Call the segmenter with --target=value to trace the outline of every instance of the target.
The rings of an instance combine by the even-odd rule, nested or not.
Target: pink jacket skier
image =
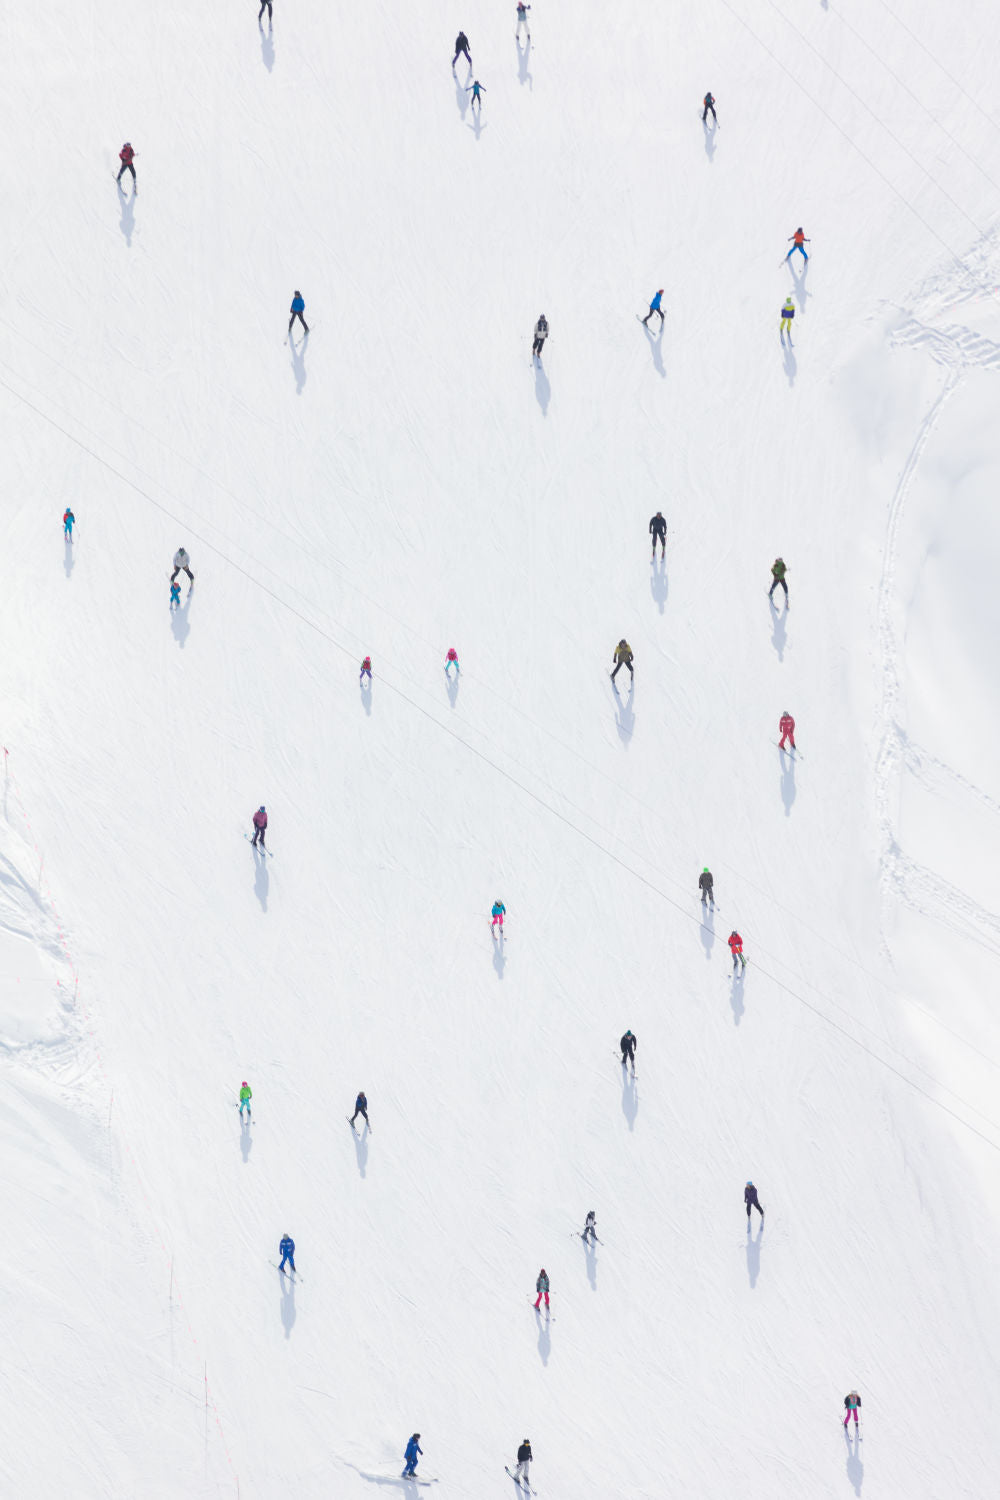
[[[268,821],[265,807],[261,805],[257,812],[253,816],[254,835],[252,843],[255,848],[259,841],[261,848],[265,847],[265,835]]]
[[[457,653],[454,647],[450,647],[447,653],[445,667],[446,674],[450,675],[450,669],[453,664],[457,674],[461,673]]]
[[[792,749],[796,749],[794,735],[795,723],[794,719],[786,710],[782,715],[779,722],[779,729],[781,737],[778,748],[785,749],[786,738],[790,743]]]

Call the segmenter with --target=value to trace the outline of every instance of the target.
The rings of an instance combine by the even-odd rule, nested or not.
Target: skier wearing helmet
[[[751,1207],[756,1207],[760,1215],[763,1226],[764,1212],[763,1208],[759,1202],[756,1187],[752,1181],[747,1181],[745,1188],[744,1198],[746,1207],[748,1234],[750,1230]]]
[[[262,804],[253,816],[254,835],[252,841],[253,846],[257,847],[259,841],[261,848],[266,850],[265,835],[268,821],[265,807]]]
[[[506,910],[504,903],[498,897],[493,904],[491,911],[492,922],[491,923],[491,930],[495,937],[495,929],[499,925],[501,936],[503,935],[503,927]]]
[[[525,1487],[530,1488],[528,1477],[528,1469],[533,1457],[529,1438],[525,1438],[519,1447],[517,1457],[517,1467],[516,1472],[513,1476],[518,1483],[523,1482]]]
[[[242,1120],[244,1108],[246,1109],[248,1119],[251,1115],[251,1105],[252,1091],[246,1080],[243,1080],[241,1086],[239,1094],[239,1111]]]
[[[713,910],[715,906],[713,888],[713,877],[708,867],[704,867],[699,879],[698,885],[701,891],[701,903],[706,905],[706,900],[710,903]]]

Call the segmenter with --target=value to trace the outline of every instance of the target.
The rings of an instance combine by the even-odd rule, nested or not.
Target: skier
[[[795,721],[786,709],[779,720],[779,728],[781,735],[778,748],[784,750],[786,738],[790,743],[793,752],[796,748],[794,737]]]
[[[134,195],[137,193],[137,183],[134,162],[135,153],[130,143],[126,141],[119,153],[121,164],[116,180],[120,186],[122,176],[126,170],[131,173],[133,180]]]
[[[526,1488],[530,1488],[528,1477],[528,1467],[533,1457],[529,1438],[525,1438],[519,1447],[517,1455],[517,1469],[514,1475],[515,1481],[519,1483],[523,1482]]]
[[[268,820],[265,808],[262,804],[253,816],[254,835],[252,841],[252,846],[257,847],[258,839],[262,849],[266,849],[265,838]]]
[[[288,327],[289,336],[296,318],[298,318],[307,336],[310,331],[304,317],[305,302],[300,291],[296,288],[290,308],[291,314]]]
[[[740,971],[745,970],[746,960],[742,951],[742,936],[734,929],[731,933],[728,940],[732,955],[733,967],[733,972],[735,973],[738,961],[742,967]]]
[[[596,1243],[597,1238],[596,1233],[596,1216],[595,1211],[589,1211],[586,1217],[585,1228],[582,1235],[585,1241],[591,1236]]]
[[[635,1068],[635,1053],[637,1045],[637,1039],[631,1031],[627,1030],[620,1040],[620,1044],[622,1055],[622,1065],[624,1068],[629,1061],[634,1074]]]
[[[698,885],[701,891],[701,903],[706,905],[706,899],[710,903],[713,910],[715,906],[714,900],[713,883],[713,877],[708,867],[704,867],[699,879]]]
[[[372,681],[372,669],[370,656],[366,656],[363,660],[361,664],[359,676],[359,683],[366,675],[370,684]]]
[[[283,1273],[286,1263],[290,1264],[292,1273],[295,1274],[296,1269],[294,1261],[294,1253],[295,1247],[294,1242],[286,1231],[281,1240],[279,1247],[279,1251],[281,1255],[281,1262],[278,1269]]]
[[[243,1080],[241,1086],[239,1094],[239,1112],[242,1120],[244,1108],[246,1108],[248,1119],[252,1113],[250,1102],[252,1097],[252,1091],[246,1080]]]
[[[402,1477],[411,1477],[415,1475],[419,1456],[423,1451],[419,1445],[420,1433],[413,1433],[407,1443],[404,1456],[406,1464]]]
[[[764,1211],[759,1202],[756,1187],[752,1181],[747,1181],[745,1188],[744,1198],[746,1207],[748,1233],[750,1230],[751,1208],[756,1207],[761,1216],[762,1226],[764,1219]]]
[[[534,1306],[536,1311],[538,1310],[543,1297],[544,1298],[547,1311],[550,1305],[549,1298],[549,1289],[550,1283],[548,1275],[543,1267],[536,1281],[536,1290],[538,1294]]]
[[[472,62],[468,39],[464,31],[460,31],[456,39],[454,56],[452,66],[453,72],[458,58],[460,55],[464,54],[471,70]]]
[[[190,557],[183,545],[175,553],[173,559],[173,572],[171,576],[171,582],[175,581],[179,572],[184,570],[193,586],[194,576],[190,568]]]
[[[660,288],[656,293],[650,304],[648,313],[641,321],[644,326],[647,326],[649,320],[654,313],[659,315],[661,320],[661,332],[663,327],[665,319],[661,306],[661,301],[664,289]]]
[[[846,1430],[852,1411],[853,1413],[856,1432],[858,1427],[858,1412],[861,1407],[861,1398],[856,1390],[850,1392],[844,1399],[844,1406],[847,1412],[843,1424]]]
[[[665,557],[665,543],[667,528],[666,521],[659,510],[649,521],[649,531],[652,537],[652,553],[655,558],[656,539],[659,539],[661,546],[661,556]]]
[[[786,256],[786,261],[790,260],[791,254],[798,250],[802,255],[806,262],[809,258],[808,253],[804,249],[804,242],[811,242],[804,235],[803,229],[800,225],[793,236],[789,237],[791,248]]]
[[[485,87],[480,84],[478,80],[474,80],[473,84],[467,87],[464,91],[472,93],[472,106],[481,108],[481,94],[485,92]]]
[[[180,601],[180,586],[175,580],[170,587],[170,608],[179,607]]]
[[[780,334],[783,341],[786,331],[789,337],[789,342],[791,342],[791,328],[795,313],[795,307],[793,299],[790,295],[786,299],[783,307],[781,310],[781,315]]]
[[[769,598],[773,597],[774,591],[777,586],[781,586],[784,592],[787,610],[789,604],[788,589],[785,579],[787,566],[779,555],[771,566],[772,582],[769,591]]]
[[[527,38],[530,42],[530,31],[528,27],[527,11],[531,9],[531,5],[526,5],[523,0],[519,0],[516,7],[517,15],[517,24],[515,34],[516,40],[520,41],[520,30],[523,24]]]
[[[630,674],[630,683],[634,681],[634,672],[632,664],[633,658],[633,652],[624,637],[619,643],[613,654],[614,668],[610,675],[613,682],[622,665],[626,665]]]
[[[718,124],[715,108],[715,102],[712,94],[709,92],[705,95],[703,103],[704,105],[702,119],[705,123],[709,110],[712,114],[714,123]]]
[[[72,542],[72,529],[75,522],[75,515],[68,506],[63,515],[64,535],[68,541]]]
[[[266,7],[269,20],[269,29],[273,29],[272,6],[272,0],[261,0],[258,22],[261,27],[262,17]]]
[[[536,323],[534,331],[534,338],[532,354],[540,359],[542,352],[544,343],[549,334],[549,328],[546,317],[543,312]]]
[[[453,664],[456,670],[456,675],[460,675],[460,668],[457,653],[454,647],[450,647],[447,653],[445,667],[446,675],[450,675],[450,669]]]
[[[492,906],[491,913],[492,918],[491,929],[495,933],[495,929],[499,923],[501,937],[503,934],[503,924],[506,911],[505,906],[498,897]]]
[[[363,1090],[357,1095],[354,1114],[350,1118],[350,1122],[353,1127],[354,1121],[359,1113],[363,1116],[366,1126],[371,1129],[370,1123],[367,1112],[367,1099]]]

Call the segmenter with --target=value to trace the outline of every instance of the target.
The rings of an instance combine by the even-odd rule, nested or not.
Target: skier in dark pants
[[[456,39],[455,48],[455,53],[452,65],[453,71],[459,56],[464,54],[467,60],[470,70],[472,67],[472,62],[468,39],[464,31],[460,31]]]
[[[659,510],[650,520],[648,529],[652,537],[652,552],[655,557],[656,540],[659,539],[661,546],[661,556],[665,556],[665,543],[667,528],[666,521]]]
[[[626,640],[622,639],[616,648],[613,657],[615,664],[614,668],[610,675],[613,682],[622,665],[627,666],[630,673],[630,682],[634,680],[634,672],[632,664],[633,658],[633,653]]]
[[[717,117],[715,109],[715,102],[712,94],[709,91],[704,98],[703,104],[704,104],[702,119],[704,123],[707,118],[707,114],[711,111],[713,118],[713,122],[717,124]]]
[[[304,310],[305,304],[301,292],[296,288],[290,310],[291,314],[288,330],[290,335],[296,317],[300,321],[305,332],[308,336],[310,330],[304,318]]]
[[[194,575],[190,568],[190,556],[182,545],[173,556],[173,570],[170,581],[173,583],[176,579],[179,572],[184,571],[193,585]]]
[[[751,1180],[746,1183],[744,1196],[746,1208],[748,1224],[748,1233],[750,1228],[751,1208],[755,1207],[760,1214],[763,1226],[764,1215],[764,1211],[759,1202],[756,1188]]]
[[[544,343],[549,333],[549,326],[546,318],[543,312],[540,316],[535,326],[532,354],[540,359],[542,352]]]
[[[266,808],[262,805],[253,816],[254,834],[252,841],[253,846],[256,847],[259,841],[261,848],[266,848],[265,839],[267,824]]]
[[[655,314],[659,315],[661,320],[661,332],[665,321],[664,315],[662,311],[661,302],[663,294],[663,289],[659,289],[652,300],[647,315],[641,321],[644,326],[647,326],[650,318]]]
[[[631,1063],[633,1073],[635,1069],[635,1052],[637,1045],[637,1039],[629,1029],[622,1037],[620,1041],[620,1045],[622,1054],[622,1067],[626,1066],[627,1061]]]
[[[355,1111],[350,1120],[352,1127],[359,1112],[363,1117],[366,1125],[370,1129],[370,1124],[367,1112],[367,1101],[365,1093],[361,1090],[356,1099]]]
[[[701,903],[706,905],[706,899],[710,903],[713,910],[715,906],[713,888],[713,877],[708,867],[704,867],[699,879],[698,885],[701,891]]]
[[[125,142],[119,154],[122,164],[117,175],[116,181],[120,184],[123,173],[127,170],[131,173],[133,179],[134,191],[137,194],[137,184],[136,175],[133,163],[135,154],[130,142]]]
[[[582,1238],[586,1241],[591,1236],[595,1242],[597,1241],[596,1230],[596,1215],[595,1211],[589,1211],[586,1217],[585,1229],[582,1234]]]
[[[294,1242],[286,1232],[280,1241],[279,1250],[282,1258],[279,1269],[283,1274],[286,1263],[290,1264],[292,1273],[295,1274],[294,1251],[295,1247]]]
[[[481,93],[486,92],[485,87],[480,84],[478,80],[474,80],[473,84],[467,87],[465,91],[472,93],[472,106],[481,110]]]
[[[261,23],[265,8],[266,8],[269,20],[269,28],[273,26],[272,7],[272,0],[261,0],[261,4],[258,18],[259,26]]]
[[[769,590],[769,598],[773,597],[776,586],[781,586],[784,592],[787,609],[789,603],[788,588],[785,579],[787,567],[782,558],[777,557],[771,568],[772,578],[772,583]]]

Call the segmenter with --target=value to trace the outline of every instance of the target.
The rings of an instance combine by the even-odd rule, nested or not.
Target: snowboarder
[[[742,937],[735,928],[731,933],[728,940],[732,955],[733,967],[734,974],[737,967],[737,961],[742,966],[741,971],[746,969],[746,960],[742,951]]]
[[[597,1238],[596,1233],[596,1215],[595,1211],[589,1211],[586,1217],[585,1228],[582,1235],[585,1241],[591,1236],[596,1243]]]
[[[134,195],[137,193],[137,183],[134,162],[135,153],[130,143],[126,141],[119,153],[121,164],[116,180],[120,186],[122,176],[126,170],[131,173],[133,180]]]
[[[515,1481],[519,1483],[523,1482],[526,1487],[530,1488],[528,1477],[528,1468],[533,1456],[529,1439],[525,1438],[519,1447],[517,1455],[517,1469],[514,1475]]]
[[[193,586],[194,576],[190,568],[190,557],[183,545],[175,553],[173,559],[173,572],[171,576],[171,582],[175,581],[179,572],[182,571],[186,573]]]
[[[288,327],[289,336],[296,318],[298,318],[307,336],[310,332],[309,327],[305,320],[304,315],[305,302],[300,291],[296,288],[290,308],[291,314]]]
[[[641,320],[643,326],[647,326],[650,318],[655,314],[659,315],[661,320],[660,326],[662,331],[665,319],[662,311],[661,302],[664,289],[660,288],[656,293],[650,304],[646,317]]]
[[[445,667],[446,675],[450,675],[450,669],[453,664],[456,670],[456,675],[460,675],[460,668],[457,653],[454,647],[450,647],[447,653]]]
[[[279,1247],[279,1252],[281,1256],[281,1262],[278,1269],[283,1273],[286,1263],[290,1264],[292,1273],[296,1271],[294,1256],[295,1245],[287,1231],[282,1237]]]
[[[75,516],[71,509],[67,507],[63,515],[64,535],[67,540],[72,541],[72,529],[75,522]]]
[[[536,1281],[536,1290],[538,1294],[534,1306],[536,1311],[539,1310],[543,1296],[547,1311],[550,1305],[549,1298],[549,1289],[550,1283],[548,1275],[543,1267]]]
[[[622,1054],[622,1065],[624,1068],[629,1061],[634,1074],[635,1068],[635,1053],[637,1045],[637,1039],[630,1029],[620,1038],[620,1046]]]
[[[262,849],[266,849],[265,837],[268,820],[265,808],[262,804],[253,816],[254,835],[252,841],[253,848],[258,846],[258,839]]]
[[[419,1445],[420,1433],[413,1433],[407,1443],[404,1456],[406,1464],[402,1477],[414,1477],[418,1462],[418,1458],[423,1452]]]
[[[269,20],[269,29],[273,29],[272,4],[272,0],[261,0],[258,22],[261,27],[262,17],[266,7]]]
[[[856,1432],[858,1427],[858,1412],[862,1404],[860,1396],[856,1390],[850,1392],[844,1399],[844,1405],[847,1413],[845,1416],[843,1424],[846,1430],[852,1411],[853,1413]]]
[[[649,531],[652,537],[652,553],[655,558],[656,539],[659,539],[661,546],[661,556],[665,556],[665,543],[667,528],[666,521],[659,510],[649,521]]]
[[[472,62],[468,39],[464,31],[460,31],[456,39],[454,56],[452,66],[453,72],[459,56],[464,54],[471,70]]]
[[[795,307],[793,298],[789,295],[786,299],[781,312],[780,337],[784,340],[785,333],[788,332],[789,342],[791,342],[791,328],[795,313]]]
[[[794,718],[785,710],[779,721],[779,729],[781,736],[778,748],[784,750],[786,739],[790,742],[791,749],[796,750],[794,735],[795,723]]]
[[[744,1198],[746,1208],[748,1233],[750,1229],[751,1208],[756,1207],[761,1217],[762,1225],[764,1220],[764,1211],[759,1201],[756,1188],[752,1181],[747,1181],[745,1188]]]
[[[501,936],[503,935],[503,924],[506,911],[505,906],[498,897],[492,906],[491,913],[492,918],[491,929],[495,934],[495,928],[499,925]]]
[[[708,112],[712,113],[714,123],[717,124],[717,117],[715,109],[715,102],[712,94],[709,92],[704,96],[703,106],[704,104],[702,119],[705,123]]]
[[[788,239],[791,244],[791,248],[786,256],[786,261],[790,260],[791,254],[798,250],[802,255],[806,262],[809,258],[808,253],[804,249],[804,243],[811,242],[804,235],[803,229],[800,225],[793,235]]]
[[[708,867],[704,867],[699,879],[698,885],[701,891],[701,903],[706,905],[706,900],[710,903],[713,910],[715,906],[714,900],[713,883],[713,877]]]
[[[528,26],[527,12],[531,9],[531,5],[526,5],[523,0],[519,0],[516,7],[517,15],[517,22],[515,34],[516,40],[520,41],[520,31],[523,24],[527,38],[530,42],[530,30]]]
[[[366,1125],[370,1129],[370,1123],[367,1112],[367,1099],[363,1090],[357,1095],[354,1114],[350,1119],[352,1126],[359,1112],[364,1119]]]
[[[252,1091],[246,1080],[242,1080],[239,1096],[239,1112],[242,1120],[243,1113],[245,1108],[249,1119],[252,1113],[250,1101],[252,1097]]]
[[[485,92],[485,86],[482,86],[478,80],[474,80],[473,84],[467,87],[464,91],[472,93],[472,107],[481,109],[481,94]]]
[[[784,592],[787,610],[789,604],[787,583],[785,581],[787,566],[779,555],[771,566],[772,582],[769,591],[769,598],[773,597],[774,591],[777,586],[781,586]]]
[[[622,665],[627,666],[630,674],[630,682],[634,681],[633,658],[633,652],[624,637],[615,649],[613,656],[615,665],[610,675],[613,682]]]
[[[170,608],[179,607],[180,601],[180,585],[175,581],[170,584]]]
[[[545,341],[549,334],[549,326],[543,312],[536,323],[534,330],[534,340],[532,350],[532,354],[540,359]]]
[[[372,668],[370,656],[366,656],[363,660],[361,664],[359,676],[359,683],[367,676],[369,683],[372,683]]]

